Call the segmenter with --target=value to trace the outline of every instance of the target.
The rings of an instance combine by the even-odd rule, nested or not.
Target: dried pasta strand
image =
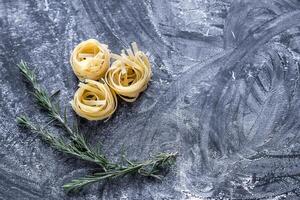
[[[115,59],[111,66],[107,71],[105,76],[105,80],[110,87],[124,100],[128,102],[134,102],[138,97],[140,93],[146,89],[149,81],[152,75],[151,67],[148,58],[145,53],[139,50],[136,43],[134,41],[131,45],[133,50],[129,49],[126,50],[127,54],[123,50],[121,55],[112,54],[112,58]]]
[[[110,117],[115,111],[117,107],[117,98],[115,92],[111,91],[107,84],[103,80],[103,83],[88,79],[83,83],[79,83],[79,87],[75,94],[73,99],[71,103],[73,110],[80,116],[86,119],[91,120],[102,120]]]
[[[96,40],[94,39],[90,39],[85,41],[84,41],[77,45],[73,51],[70,58],[70,62],[73,70],[77,77],[81,80],[87,79],[98,80],[104,76],[110,64],[110,52],[108,49],[107,45],[102,44]]]

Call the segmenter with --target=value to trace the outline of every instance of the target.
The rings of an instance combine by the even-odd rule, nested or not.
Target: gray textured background
[[[0,200],[24,199],[197,199],[273,199],[300,199],[300,141],[299,137],[300,121],[300,95],[299,85],[300,63],[300,2],[295,0],[250,0],[246,1],[232,0],[154,0],[106,1],[0,0],[0,179]],[[39,81],[51,93],[61,88],[60,100],[62,105],[68,108],[69,117],[75,119],[69,104],[78,82],[71,69],[69,62],[70,53],[76,44],[89,38],[94,38],[109,45],[110,49],[117,53],[132,41],[136,41],[142,50],[149,52],[154,74],[148,90],[133,104],[121,103],[113,118],[107,122],[89,122],[78,118],[80,126],[92,143],[102,141],[104,152],[116,160],[123,149],[131,159],[145,159],[151,154],[161,151],[178,151],[180,155],[171,171],[161,183],[143,178],[129,177],[107,183],[96,184],[79,194],[67,196],[60,187],[72,178],[80,176],[94,169],[93,165],[55,152],[36,137],[17,127],[14,121],[17,114],[30,113],[32,119],[41,122],[45,121],[44,113],[39,112],[15,65],[22,59],[33,65],[39,76]],[[268,158],[264,154],[279,155]]]

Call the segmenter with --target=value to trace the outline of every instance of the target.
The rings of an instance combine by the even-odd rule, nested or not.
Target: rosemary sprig
[[[63,188],[67,191],[77,191],[86,185],[106,179],[112,179],[127,175],[128,174],[132,174],[137,173],[143,176],[156,178],[157,179],[161,180],[162,176],[158,173],[162,170],[161,169],[172,164],[175,160],[177,153],[161,153],[156,156],[151,160],[145,161],[141,163],[132,163],[127,166],[122,166],[118,165],[117,164],[116,169],[104,172],[100,172],[77,179],[72,180],[70,183],[64,185]]]
[[[106,171],[106,167],[110,164],[109,160],[104,156],[101,154],[97,154],[93,152],[87,150],[83,148],[83,146],[87,146],[85,139],[81,136],[74,142],[68,143],[66,138],[63,139],[61,138],[56,137],[51,133],[43,128],[40,127],[34,124],[25,116],[19,116],[21,117],[17,117],[17,123],[21,126],[25,127],[29,129],[33,132],[37,134],[46,142],[51,145],[55,149],[87,161],[93,162],[100,165],[101,166],[106,166],[101,168]]]
[[[30,70],[25,62],[21,61],[18,66],[21,72],[33,89],[33,93],[38,104],[42,108],[46,111],[48,115],[51,119],[47,126],[54,121],[63,127],[70,137],[70,141],[68,142],[66,137],[56,137],[46,129],[34,124],[25,116],[17,117],[17,123],[20,125],[29,129],[40,136],[43,140],[57,150],[68,154],[87,161],[93,162],[99,165],[103,171],[95,173],[91,175],[72,180],[71,182],[64,185],[63,188],[67,191],[76,191],[89,184],[102,180],[115,178],[129,174],[136,173],[144,176],[153,177],[157,179],[162,179],[160,173],[162,169],[172,164],[175,160],[177,153],[161,153],[143,162],[133,162],[123,157],[127,164],[123,165],[116,163],[112,163],[100,150],[96,150],[88,145],[83,135],[79,132],[78,128],[71,129],[67,122],[65,109],[64,116],[63,118],[58,104],[54,104],[51,98],[53,95],[48,95],[46,91],[41,88],[37,82],[36,76],[32,70]]]
[[[59,104],[54,104],[51,98],[44,89],[43,90],[37,82],[36,76],[33,71],[28,68],[27,64],[22,60],[18,66],[20,71],[30,85],[33,89],[33,93],[36,100],[39,106],[46,111],[48,115],[51,119],[50,122],[55,121],[59,123],[67,132],[70,136],[70,138],[73,142],[72,146],[72,150],[84,152],[84,155],[78,157],[85,160],[94,162],[99,165],[105,170],[109,167],[110,163],[105,156],[89,147],[86,142],[81,133],[79,133],[77,127],[74,132],[67,123],[65,111],[64,114],[64,118],[60,113],[59,108]],[[28,127],[35,132],[39,132],[43,136],[44,132],[39,131],[43,129],[34,130],[32,124]]]
[[[48,95],[47,92],[42,89],[37,82],[36,76],[33,71],[28,68],[27,64],[23,61],[21,61],[18,65],[19,70],[33,89],[33,93],[36,100],[40,107],[46,110],[50,118],[54,119],[55,120],[60,123],[72,137],[76,137],[76,135],[68,125],[66,119],[66,117],[62,117],[59,111],[59,104],[54,104],[51,100],[51,96]]]

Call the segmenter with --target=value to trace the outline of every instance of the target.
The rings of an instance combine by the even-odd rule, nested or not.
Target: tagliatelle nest
[[[97,81],[87,79],[83,83],[79,83],[79,87],[74,96],[74,98],[71,102],[72,107],[76,113],[80,116],[89,120],[102,120],[110,117],[115,111],[117,107],[117,101],[116,94],[112,91],[110,89],[106,83],[102,83]]]
[[[149,81],[152,75],[151,68],[148,58],[145,53],[139,50],[135,42],[131,45],[133,49],[127,49],[127,55],[123,49],[121,55],[112,54],[112,56],[115,60],[112,65],[107,71],[105,76],[105,80],[114,91],[124,100],[128,102],[134,102],[138,97],[140,93],[146,89]]]
[[[110,64],[110,53],[107,45],[101,43],[94,39],[89,39],[77,45],[73,51],[70,58],[70,62],[74,72],[76,75],[80,80],[86,79],[99,80],[102,76],[103,78]]]

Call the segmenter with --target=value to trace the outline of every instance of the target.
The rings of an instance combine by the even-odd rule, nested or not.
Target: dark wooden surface
[[[300,187],[299,145],[300,113],[299,73],[300,45],[300,2],[295,0],[262,0],[232,1],[228,0],[194,1],[177,0],[167,1],[152,0],[106,1],[66,1],[0,0],[0,189],[0,200],[26,199],[201,199],[208,197],[215,199],[255,199],[266,198],[299,199]],[[59,101],[68,108],[68,117],[79,121],[80,127],[93,145],[101,141],[105,153],[117,161],[122,150],[132,159],[142,160],[159,151],[178,151],[180,154],[174,167],[162,182],[136,177],[127,177],[114,181],[96,184],[75,195],[66,195],[60,187],[67,181],[93,171],[94,166],[54,151],[36,137],[16,126],[15,116],[28,112],[33,120],[44,122],[47,118],[38,110],[15,65],[22,59],[31,64],[39,76],[40,83],[50,92],[60,89]],[[154,74],[148,90],[134,103],[129,104],[122,102],[113,117],[107,122],[89,122],[75,116],[69,104],[78,82],[71,69],[69,62],[70,53],[76,44],[90,38],[94,38],[108,45],[113,52],[117,53],[131,42],[136,41],[141,49],[149,53]],[[63,134],[56,129],[56,134]]]

